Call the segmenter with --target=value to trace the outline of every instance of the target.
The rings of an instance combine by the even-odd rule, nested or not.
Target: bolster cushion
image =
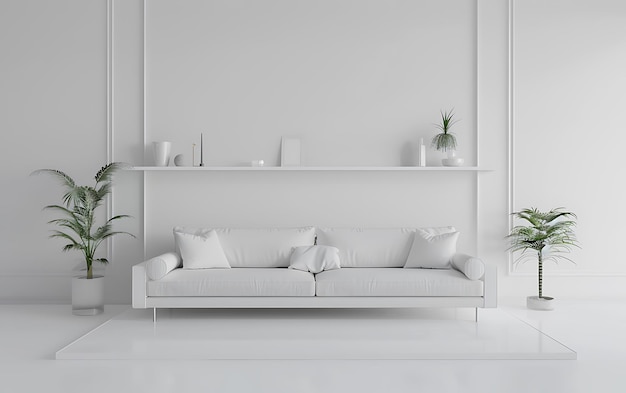
[[[457,270],[465,274],[468,279],[474,280],[478,280],[482,278],[485,272],[485,266],[484,262],[480,259],[475,257],[470,256],[466,254],[457,253],[452,257],[451,262],[452,267]]]
[[[146,273],[149,279],[154,280],[158,280],[162,278],[166,275],[173,270],[181,266],[181,260],[180,256],[176,253],[171,252],[160,255],[149,260],[146,265]]]

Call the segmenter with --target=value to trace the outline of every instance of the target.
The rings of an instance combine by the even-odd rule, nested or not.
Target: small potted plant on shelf
[[[93,262],[99,262],[105,264],[109,262],[106,258],[96,258],[96,251],[103,241],[118,234],[124,234],[133,235],[127,232],[114,231],[111,224],[115,221],[129,216],[117,215],[108,219],[101,226],[97,226],[96,209],[104,203],[105,198],[111,191],[113,174],[126,165],[121,163],[110,163],[99,170],[95,175],[95,186],[80,186],[68,175],[61,171],[53,169],[46,169],[36,170],[33,174],[47,173],[60,180],[65,190],[62,205],[49,205],[44,208],[59,213],[61,217],[48,222],[60,228],[53,231],[50,238],[60,238],[69,242],[63,247],[63,251],[75,250],[83,254],[86,267],[86,276],[72,278],[72,309],[74,315],[95,315],[104,311],[104,295],[103,276],[93,275]]]
[[[441,111],[441,122],[435,125],[441,132],[434,136],[431,143],[434,148],[439,151],[447,152],[448,157],[442,160],[444,166],[459,166],[463,164],[463,159],[456,157],[456,153],[457,143],[455,135],[450,131],[451,127],[460,120],[454,118],[454,110],[448,111]]]
[[[557,261],[561,259],[571,260],[562,254],[571,251],[572,247],[578,247],[578,243],[573,230],[576,224],[576,216],[573,212],[564,211],[559,207],[546,212],[542,212],[535,208],[528,208],[511,214],[516,218],[523,220],[527,224],[514,226],[507,237],[510,241],[509,251],[522,253],[515,263],[527,260],[528,258],[537,259],[538,263],[538,296],[527,296],[527,308],[541,310],[553,310],[553,297],[543,296],[543,263],[548,260]]]

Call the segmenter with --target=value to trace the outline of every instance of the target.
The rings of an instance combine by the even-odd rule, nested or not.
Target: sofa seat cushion
[[[159,280],[147,282],[147,296],[283,296],[315,296],[315,281],[312,273],[284,268],[232,268],[230,269],[217,269],[195,270],[176,269]]]
[[[452,269],[414,269],[392,268],[341,268],[343,269],[325,271],[316,275],[316,296],[323,296],[470,296],[483,296],[483,282],[468,279],[463,273]]]

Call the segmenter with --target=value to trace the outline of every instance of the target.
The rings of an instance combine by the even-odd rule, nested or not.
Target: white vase
[[[154,158],[156,166],[168,166],[169,164],[171,148],[171,142],[163,141],[158,142],[153,142],[154,152]]]
[[[94,276],[92,279],[88,279],[84,277],[72,277],[72,313],[75,315],[85,316],[101,314],[104,310],[104,276]]]
[[[417,166],[420,167],[425,167],[426,165],[426,145],[425,147],[423,138],[420,138],[417,151]]]
[[[464,162],[464,159],[462,158],[457,157],[457,153],[456,150],[447,150],[447,158],[442,159],[442,164],[445,166],[462,166]]]

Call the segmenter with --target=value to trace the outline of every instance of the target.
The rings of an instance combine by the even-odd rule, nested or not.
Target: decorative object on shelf
[[[190,166],[195,166],[195,153],[196,145],[194,142],[192,145],[192,165]]]
[[[514,226],[507,237],[511,243],[509,248],[512,252],[521,251],[521,256],[515,261],[518,263],[529,258],[537,258],[538,264],[538,296],[527,296],[527,307],[536,310],[552,310],[554,306],[552,297],[543,296],[543,262],[550,260],[555,261],[563,259],[573,262],[561,254],[571,251],[572,247],[579,247],[573,228],[576,224],[576,216],[573,212],[563,211],[561,207],[553,209],[548,212],[542,212],[535,208],[528,208],[511,214],[516,218],[526,221],[527,224]]]
[[[59,179],[66,191],[63,197],[63,205],[49,205],[44,208],[55,211],[61,214],[61,218],[54,219],[48,222],[61,228],[51,233],[50,238],[59,238],[69,242],[63,247],[63,251],[79,250],[83,255],[86,266],[86,275],[82,277],[73,277],[72,288],[72,309],[74,315],[95,315],[103,312],[104,308],[103,276],[93,276],[93,262],[110,263],[106,258],[96,258],[96,251],[103,241],[116,235],[123,234],[133,235],[127,232],[113,231],[112,226],[114,221],[127,217],[127,215],[117,215],[110,218],[101,226],[94,228],[96,219],[95,212],[111,191],[113,173],[127,165],[115,162],[102,167],[96,174],[94,186],[78,186],[73,179],[62,171],[51,169],[36,170],[33,174],[47,173]]]
[[[425,167],[426,165],[426,147],[424,144],[424,139],[420,138],[418,147],[417,152],[417,166],[420,167]]]
[[[441,122],[435,125],[441,132],[434,136],[431,143],[436,150],[446,152],[448,153],[448,157],[442,160],[443,166],[459,166],[463,164],[463,159],[456,157],[456,151],[457,143],[455,135],[450,131],[451,127],[459,121],[458,119],[454,119],[454,110],[448,111],[441,111]]]
[[[264,165],[264,160],[254,160],[252,161],[251,162],[251,166],[254,167],[263,167]]]
[[[281,144],[281,166],[301,166],[301,140],[298,138],[287,138],[283,137]]]
[[[187,166],[186,158],[184,154],[179,154],[174,157],[174,162],[175,166]]]
[[[200,161],[199,165],[200,167],[204,167],[203,156],[203,135],[201,132],[200,150]]]
[[[159,141],[154,143],[153,141],[155,166],[168,166],[169,164],[171,148],[171,142],[165,141]]]
[[[442,159],[442,162],[444,166],[451,166],[455,167],[458,166],[462,166],[464,162],[464,159],[456,156],[456,150],[449,150],[447,153],[447,158]]]

